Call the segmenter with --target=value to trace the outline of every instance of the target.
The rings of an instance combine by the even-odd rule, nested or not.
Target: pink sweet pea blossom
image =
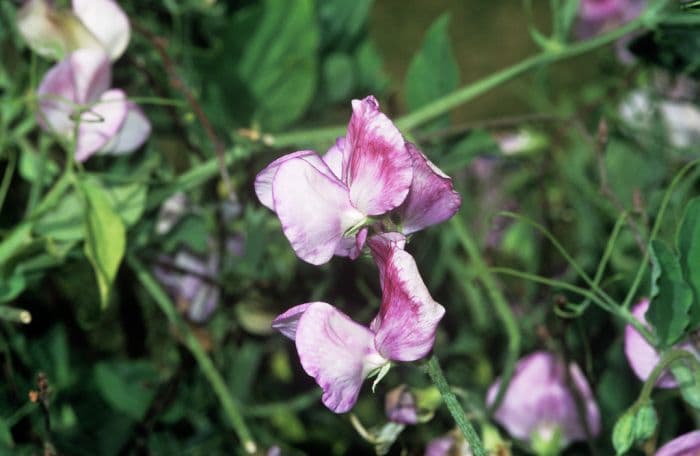
[[[130,24],[127,16],[114,0],[72,0],[72,11],[56,9],[51,0],[27,0],[17,14],[17,25],[20,33],[34,51],[43,56],[61,60],[66,54],[78,49],[91,49],[100,50],[107,53],[113,62],[122,55],[128,44],[130,37]]]
[[[667,443],[657,451],[655,456],[700,456],[700,429],[692,432],[687,433],[676,438]]]
[[[410,388],[405,385],[400,385],[385,395],[385,412],[388,419],[394,423],[407,424],[416,424],[418,421],[418,410],[415,397]]]
[[[368,328],[355,322],[342,312],[325,302],[312,302],[299,305],[278,316],[271,326],[295,342],[302,366],[307,373],[312,376],[323,390],[323,404],[336,413],[348,412],[356,402],[362,383],[367,376],[393,361],[415,361],[427,355],[434,343],[437,326],[445,311],[443,307],[432,299],[418,272],[415,262],[411,256],[394,243],[386,242],[376,246],[382,253],[378,258],[383,272],[382,299],[380,311]],[[376,244],[374,240],[370,240],[370,245]]]
[[[368,235],[368,226],[375,220],[396,211],[404,223],[403,232],[408,234],[451,217],[458,209],[461,203],[459,195],[452,189],[451,180],[438,169],[414,146],[406,142],[399,131],[389,118],[381,112],[375,97],[369,96],[362,100],[352,100],[353,111],[346,136],[339,138],[334,146],[322,157],[312,151],[297,151],[277,159],[259,173],[255,182],[255,191],[262,204],[276,212],[282,224],[283,231],[298,256],[305,261],[317,265],[327,262],[333,255],[357,257],[364,245]]]
[[[430,441],[425,450],[424,456],[472,456],[473,454],[467,442],[462,438],[456,438],[450,434],[436,438]]]
[[[636,18],[642,12],[647,0],[581,0],[578,13],[578,17],[579,21],[577,31],[577,35],[582,38],[588,38],[620,26]]]
[[[654,347],[649,344],[630,324],[625,327],[624,342],[625,355],[632,369],[639,379],[645,381],[659,362],[661,357]],[[632,312],[635,317],[641,322],[646,324],[645,315],[650,304],[648,299],[643,299],[633,307]],[[679,385],[676,380],[670,372],[665,371],[659,378],[655,386],[661,388],[675,388]],[[691,342],[687,341],[683,341],[675,345],[675,348],[686,350],[697,355]]]
[[[72,53],[48,71],[41,82],[37,92],[39,99],[39,107],[38,122],[43,129],[76,141],[76,160],[82,162],[95,154],[127,154],[139,148],[150,134],[151,128],[150,123],[138,106],[127,99],[126,94],[120,89],[110,89],[111,81],[111,69],[108,57],[104,52],[91,49],[81,49]]]
[[[561,450],[571,442],[586,439],[586,433],[577,412],[575,397],[567,384],[564,363],[552,353],[541,351],[525,356],[517,363],[515,372],[501,404],[495,413],[495,419],[514,437],[532,443],[535,439],[546,440],[559,437],[558,445]],[[600,413],[589,386],[579,367],[574,363],[570,363],[568,368],[572,381],[583,400],[588,428],[594,437],[600,432]],[[493,403],[501,380],[497,380],[488,390],[487,403]]]

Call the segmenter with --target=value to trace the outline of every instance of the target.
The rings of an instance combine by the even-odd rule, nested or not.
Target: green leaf
[[[645,440],[651,437],[654,433],[658,424],[658,418],[652,403],[648,401],[642,404],[636,403],[625,412],[618,420],[613,430],[613,445],[618,455],[626,453],[632,446],[635,442]]]
[[[449,15],[445,13],[435,20],[426,33],[421,48],[413,58],[409,66],[405,81],[405,94],[407,104],[410,110],[415,110],[456,89],[459,83],[459,69],[452,50],[448,33]],[[428,125],[432,127],[441,126],[448,122],[448,118],[444,116]]]
[[[324,90],[329,100],[333,102],[338,102],[347,99],[350,95],[354,86],[354,73],[353,62],[351,58],[345,54],[339,53],[335,53],[328,56],[323,63],[323,80]]]
[[[652,325],[662,347],[671,346],[683,337],[689,322],[689,311],[693,298],[691,288],[684,282],[679,261],[668,246],[663,242],[655,240],[650,245],[653,268],[652,273],[657,290],[657,294],[653,296],[645,316],[646,320]]]
[[[157,373],[151,363],[147,361],[123,361],[119,362],[100,362],[94,367],[93,374],[94,379],[100,393],[104,399],[110,406],[137,421],[141,420],[147,411],[155,394],[158,381]]]
[[[85,234],[84,225],[85,215],[84,211],[85,205],[82,197],[72,190],[59,201],[57,206],[37,220],[35,228],[35,234],[57,241],[78,241],[83,239]],[[141,184],[134,184],[102,186],[94,176],[88,176],[84,181],[102,188],[109,202],[127,226],[132,226],[140,219],[146,206],[147,188]]]
[[[648,439],[653,435],[658,424],[658,418],[654,406],[650,401],[645,404],[640,406],[635,415],[635,430],[634,428],[635,439],[639,441]]]
[[[671,365],[670,370],[671,370],[679,385],[682,397],[688,404],[697,410],[700,410],[700,371],[694,371],[683,362],[678,362]]]
[[[123,258],[126,246],[126,231],[122,220],[114,209],[108,195],[100,185],[91,181],[85,181],[80,184],[85,198],[85,245],[84,250],[93,267],[97,280],[102,308],[107,306],[111,287]]]
[[[321,36],[322,45],[324,49],[347,50],[357,41],[366,25],[369,14],[372,4],[372,0],[357,0],[353,1],[341,0],[324,0],[317,3],[318,15],[320,20]]]
[[[690,201],[686,208],[685,212],[677,238],[678,250],[680,254],[680,264],[686,281],[691,287],[694,297],[692,304],[689,310],[689,319],[690,317],[689,329],[694,331],[700,324],[700,197],[696,197]]]
[[[314,6],[312,0],[265,0],[262,19],[255,29],[252,37],[246,45],[238,67],[239,75],[248,87],[256,102],[254,120],[261,123],[264,129],[271,130],[280,129],[299,118],[309,106],[317,87],[319,31],[315,18]]]
[[[565,42],[571,30],[574,21],[579,11],[579,0],[564,0],[559,4],[559,8],[556,14],[556,19],[558,22],[557,30],[559,31],[558,41]]]

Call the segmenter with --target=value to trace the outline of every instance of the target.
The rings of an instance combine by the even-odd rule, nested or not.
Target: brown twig
[[[182,93],[201,125],[207,137],[213,146],[218,162],[220,175],[225,188],[226,193],[232,200],[236,199],[226,166],[224,146],[217,136],[211,123],[200,103],[178,73],[177,66],[168,51],[168,44],[167,40],[157,35],[134,21],[132,21],[133,28],[147,39],[151,43],[158,53],[168,76],[170,84],[174,90]]]

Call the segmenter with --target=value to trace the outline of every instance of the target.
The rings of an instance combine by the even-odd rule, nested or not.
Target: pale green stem
[[[238,405],[230,393],[224,380],[205,351],[198,339],[177,312],[172,302],[141,262],[132,255],[128,255],[126,260],[137,276],[142,285],[151,296],[172,325],[177,328],[184,341],[185,345],[194,357],[218,398],[226,415],[230,422],[234,431],[238,437],[245,452],[251,455],[257,451],[257,447],[244,421]]]
[[[456,397],[450,388],[439,364],[437,357],[434,354],[427,362],[425,366],[427,372],[433,382],[439,391],[447,407],[455,422],[467,441],[471,451],[474,456],[486,456],[486,452],[481,441],[474,428],[466,417],[465,413]]]
[[[521,338],[517,323],[510,307],[482,256],[478,246],[467,227],[458,215],[452,218],[450,222],[456,233],[459,241],[469,256],[475,275],[483,285],[506,331],[508,339],[507,356],[501,379],[500,385],[496,396],[488,411],[492,413],[497,410],[504,396],[513,374],[516,362],[520,353]]]

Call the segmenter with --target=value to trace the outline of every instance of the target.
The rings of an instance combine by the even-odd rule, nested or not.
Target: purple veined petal
[[[83,23],[86,27],[99,41],[109,55],[111,60],[114,61],[122,55],[128,44],[130,37],[130,24],[127,16],[118,4],[112,0],[72,0],[72,7],[75,14]]]
[[[297,328],[299,320],[310,304],[306,303],[294,307],[281,314],[274,319],[271,324],[271,327],[290,339],[295,341]]]
[[[638,378],[645,382],[648,377],[660,360],[660,356],[656,349],[647,342],[642,335],[637,332],[631,325],[626,325],[624,333],[624,351],[630,366]],[[649,306],[649,299],[643,299],[633,307],[632,314],[641,322],[646,324],[645,315]],[[677,382],[670,372],[666,371],[659,378],[655,386],[661,388],[674,388],[678,386]]]
[[[103,93],[99,101],[88,110],[81,113],[76,141],[76,161],[84,162],[110,141],[122,127],[127,116],[127,102],[125,93],[118,89],[112,89]]]
[[[364,220],[365,216],[353,207],[348,197],[347,187],[335,177],[320,159],[317,160],[325,167],[326,173],[320,170],[308,161],[308,156],[285,161],[279,167],[272,184],[274,208],[281,222],[283,231],[295,252],[302,260],[315,265],[320,265],[330,260],[337,248],[346,230]]]
[[[367,242],[370,251],[379,271],[380,284],[383,288],[386,267],[392,252],[394,248],[398,248],[402,250],[405,248],[406,239],[403,234],[396,232],[388,232],[372,236]]]
[[[82,104],[88,104],[96,102],[100,97],[111,85],[111,67],[107,54],[100,50],[90,49],[80,49],[73,52],[67,57],[70,61],[73,73],[73,81],[75,89],[75,102]]]
[[[353,113],[349,123],[346,139],[345,152],[348,156],[347,166],[344,172],[345,181],[350,189],[350,198],[354,205],[366,215],[381,215],[399,206],[407,196],[413,174],[412,160],[400,132],[387,116],[382,113],[375,98],[369,96],[362,100],[352,100]]]
[[[567,386],[564,365],[554,354],[546,352],[535,352],[518,361],[515,372],[504,397],[494,417],[513,437],[527,441],[536,433],[544,435],[552,432],[553,428],[558,427],[561,432],[561,442],[562,448],[572,441],[585,440],[586,434],[579,420],[574,396]],[[589,428],[594,436],[600,429],[600,417],[597,405],[585,379],[577,366],[573,363],[568,367],[585,405]],[[487,396],[487,404],[493,404],[500,384],[500,378],[489,389]]]
[[[370,372],[388,362],[375,350],[372,332],[365,327],[351,320],[348,316],[326,303],[314,302],[309,304],[299,319],[296,331],[296,345],[302,366],[307,373],[312,376],[323,390],[322,402],[335,413],[344,413],[351,409],[357,400],[362,383]]]
[[[677,437],[664,445],[659,449],[657,451],[655,456],[700,456],[700,430],[696,430]]]
[[[453,189],[452,180],[431,162],[427,158],[424,154],[412,144],[407,143],[407,147],[413,159],[413,178],[408,195],[398,210],[400,217],[403,234],[409,234],[442,222],[452,217],[459,209],[461,205],[461,196]]]
[[[433,347],[438,324],[445,313],[445,308],[433,300],[419,273],[415,261],[411,255],[394,245],[385,267],[380,311],[370,326],[375,335],[375,344],[379,352],[387,359],[398,361],[415,361],[427,355]]]
[[[151,126],[150,122],[141,109],[133,102],[127,101],[127,115],[123,125],[116,135],[111,139],[109,143],[100,150],[98,154],[104,154],[121,155],[130,153],[141,147],[150,135],[151,131]]]
[[[331,148],[323,155],[322,159],[327,165],[338,179],[345,182],[345,176],[343,176],[343,171],[345,168],[345,164],[347,161],[346,147],[345,146],[346,142],[345,137],[339,137]]]
[[[287,154],[275,160],[257,174],[254,185],[256,194],[263,205],[274,211],[275,211],[273,198],[272,183],[279,168],[282,164],[292,159],[298,158],[302,158],[308,161],[317,168],[321,168],[322,172],[333,174],[331,170],[326,166],[322,166],[322,161],[315,151],[303,150]]]

